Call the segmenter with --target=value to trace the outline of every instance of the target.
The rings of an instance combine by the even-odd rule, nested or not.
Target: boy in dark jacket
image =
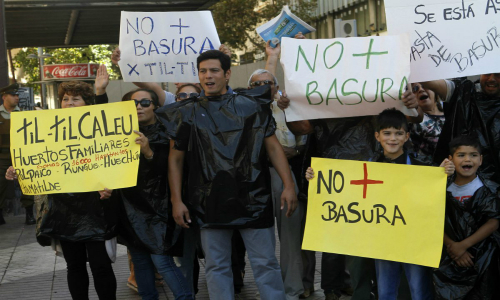
[[[496,299],[500,296],[498,283],[500,279],[498,254],[500,242],[500,235],[498,231],[500,215],[499,208],[499,195],[498,184],[478,176],[477,171],[482,163],[481,147],[478,140],[468,136],[460,136],[450,141],[450,159],[455,164],[456,174],[447,189],[448,193],[446,208],[446,215],[444,241],[445,249],[439,269],[435,272],[434,277],[437,299]]]
[[[426,300],[433,299],[432,274],[430,268],[418,265],[385,260],[375,259],[378,293],[379,299],[388,300],[396,300],[398,297],[398,291],[403,269],[409,284],[412,299],[417,300]],[[371,159],[371,161],[411,165],[416,163],[405,150],[404,145],[409,140],[408,123],[406,117],[403,113],[395,109],[386,109],[377,116],[377,123],[375,135],[376,140],[380,143],[383,149],[383,154],[378,158]],[[454,166],[452,162],[445,158],[441,165],[445,170],[448,175],[452,175],[454,171]],[[308,168],[306,175],[307,180],[313,179],[314,175],[312,168]]]

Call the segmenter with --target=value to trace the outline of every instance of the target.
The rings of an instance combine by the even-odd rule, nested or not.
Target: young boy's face
[[[388,128],[378,131],[380,132],[375,132],[375,137],[380,143],[384,150],[384,155],[391,158],[395,158],[400,155],[404,152],[403,147],[405,143],[409,138],[409,133],[402,128],[398,129],[394,128]]]
[[[457,174],[462,177],[473,177],[475,178],[477,170],[482,163],[482,156],[479,151],[475,147],[469,146],[461,146],[457,148],[457,149],[449,159],[454,163]]]

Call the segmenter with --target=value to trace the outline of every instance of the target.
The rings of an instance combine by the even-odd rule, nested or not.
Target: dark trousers
[[[327,293],[334,292],[338,296],[342,295],[340,290],[346,287],[345,282],[345,256],[343,255],[331,253],[323,253],[321,263],[321,288]]]
[[[88,300],[89,279],[86,264],[88,260],[94,281],[94,286],[100,300],[116,300],[116,291],[117,285],[115,276],[111,265],[111,261],[106,250],[104,241],[92,242],[75,242],[61,241],[61,245],[67,265],[67,274],[68,286],[73,299],[78,300]]]
[[[351,284],[354,292],[350,300],[370,300],[372,289],[372,282],[374,282],[376,277],[375,265],[373,259],[360,257],[351,256],[347,256],[347,267],[349,271],[351,278]]]

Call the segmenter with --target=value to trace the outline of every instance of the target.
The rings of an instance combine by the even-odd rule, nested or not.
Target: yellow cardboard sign
[[[69,109],[41,110],[18,112],[12,113],[11,122],[11,154],[12,164],[16,171],[23,194],[29,195],[85,192],[128,187],[136,185],[140,153],[140,146],[135,143],[137,135],[133,130],[138,130],[138,122],[136,108],[133,101],[85,106]]]
[[[308,250],[335,253],[394,261],[433,267],[439,267],[443,242],[445,208],[446,176],[444,168],[382,163],[313,158],[311,163],[316,177],[309,182],[307,217],[305,232],[302,248]]]

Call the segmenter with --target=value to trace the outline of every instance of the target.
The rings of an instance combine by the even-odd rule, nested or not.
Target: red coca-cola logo
[[[96,69],[96,65],[98,68],[98,65],[92,64],[71,64],[69,65],[48,65],[44,66],[44,77],[48,79],[61,78],[80,78],[95,77],[95,72],[93,70],[89,72],[90,68]]]

